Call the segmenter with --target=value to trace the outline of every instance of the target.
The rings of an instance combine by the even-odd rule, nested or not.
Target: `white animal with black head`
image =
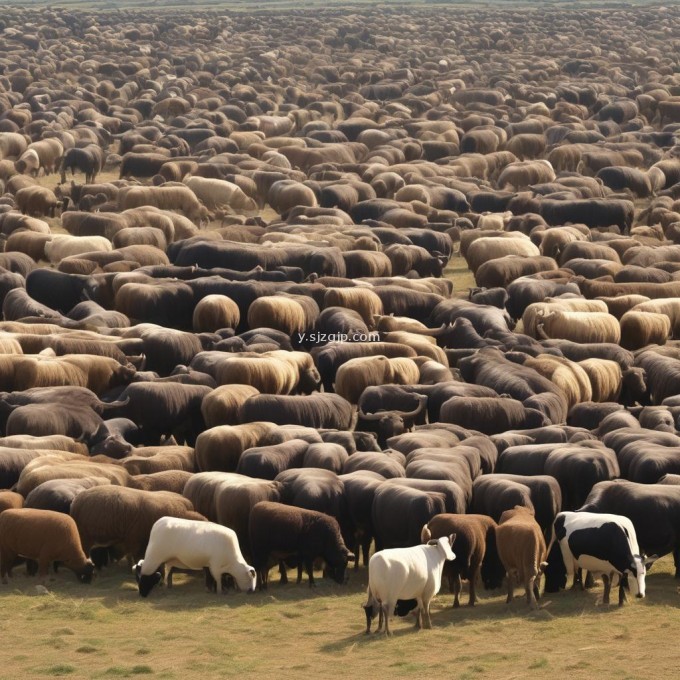
[[[416,615],[416,627],[431,628],[430,605],[432,599],[440,589],[444,561],[456,559],[451,547],[455,539],[454,535],[429,541],[427,544],[406,548],[385,549],[374,554],[369,561],[369,575],[368,600],[364,607],[367,625],[366,634],[370,633],[371,623],[374,617],[379,614],[378,633],[381,629],[384,618],[386,635],[391,635],[389,623],[393,612],[401,615],[408,611],[409,605],[398,601],[414,600],[417,608]]]
[[[256,573],[253,567],[247,564],[242,555],[236,534],[233,530],[215,523],[169,517],[162,517],[153,525],[144,559],[139,561],[134,570],[137,579],[140,595],[145,598],[163,577],[160,567],[164,564],[171,574],[172,569],[199,570],[207,567],[217,586],[218,591],[222,593],[222,575],[228,574],[233,577],[240,591],[254,592],[256,581]]]
[[[635,530],[631,520],[621,515],[602,513],[580,512],[560,512],[554,522],[554,540],[558,540],[568,577],[573,575],[577,569],[584,569],[595,575],[601,575],[605,585],[603,604],[609,604],[609,597],[614,576],[619,576],[619,607],[625,600],[624,584],[628,580],[632,594],[640,598],[645,597],[645,577],[647,565],[653,562],[653,558],[648,560],[640,551]]]

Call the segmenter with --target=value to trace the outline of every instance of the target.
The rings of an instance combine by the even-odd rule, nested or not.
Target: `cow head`
[[[140,596],[147,597],[155,585],[161,582],[163,577],[161,572],[157,571],[149,575],[142,575],[141,571],[143,564],[143,560],[141,560],[134,566],[133,571],[137,581]]]
[[[633,577],[628,580],[632,594],[639,598],[644,598],[646,593],[646,585],[645,580],[647,568],[651,566],[658,557],[656,555],[649,557],[642,555],[633,555],[631,563],[625,573],[629,574]]]
[[[565,589],[567,582],[567,577],[566,570],[560,546],[558,541],[554,541],[548,555],[547,565],[543,572],[545,575],[545,592],[557,592],[561,589]]]
[[[455,533],[447,537],[447,536],[442,537],[428,541],[428,545],[436,546],[446,560],[451,561],[455,559],[455,555],[451,549],[456,537]]]
[[[234,575],[236,584],[240,590],[249,593],[254,593],[257,581],[257,577],[255,569],[251,565],[243,564],[238,573]]]
[[[327,573],[336,583],[343,584],[347,583],[349,577],[346,573],[348,562],[356,562],[356,556],[351,552],[345,549],[343,553],[343,557],[342,559],[331,564],[329,561],[327,564]]]
[[[92,581],[95,567],[92,561],[89,559],[85,562],[85,566],[77,573],[78,578],[81,583],[89,584]]]

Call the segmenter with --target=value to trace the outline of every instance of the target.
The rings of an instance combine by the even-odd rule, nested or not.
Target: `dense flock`
[[[541,578],[553,593],[582,568],[612,584],[644,596],[645,569],[658,557],[672,552],[680,576],[680,336],[680,7],[623,9],[381,8],[243,13],[6,8],[0,21],[0,305],[0,569],[4,582],[22,560],[44,580],[53,563],[65,564],[87,583],[97,569],[126,570],[134,563],[142,596],[176,569],[205,570],[208,587],[264,588],[277,563],[284,582],[287,567],[345,582],[348,568],[370,563],[367,623],[417,608],[416,622],[429,625],[429,602],[445,576],[459,605],[461,579],[492,589],[517,580],[535,607]],[[464,258],[476,285],[456,286],[448,275]]]

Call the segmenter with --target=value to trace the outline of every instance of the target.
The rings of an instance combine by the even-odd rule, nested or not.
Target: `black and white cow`
[[[642,599],[645,595],[646,558],[640,554],[635,530],[632,523],[627,517],[613,514],[582,512],[560,512],[555,519],[553,540],[559,544],[567,575],[574,575],[577,570],[584,569],[595,575],[601,575],[605,586],[603,604],[608,604],[612,582],[615,575],[619,577],[619,607],[625,600],[624,586],[628,575],[632,576],[630,583],[631,592]],[[546,589],[550,589],[546,582]]]

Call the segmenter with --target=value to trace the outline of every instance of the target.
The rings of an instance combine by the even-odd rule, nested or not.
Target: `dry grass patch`
[[[465,259],[459,255],[454,254],[450,260],[443,274],[444,277],[452,281],[454,285],[454,295],[457,297],[462,297],[467,299],[470,288],[476,287],[474,276],[467,266]]]
[[[395,637],[363,636],[366,571],[362,568],[345,587],[323,582],[312,590],[305,584],[280,587],[274,582],[266,593],[217,596],[204,593],[201,578],[177,577],[174,590],[156,589],[146,601],[138,596],[134,582],[122,566],[105,572],[88,588],[78,584],[69,573],[58,574],[47,595],[34,595],[34,581],[18,574],[12,585],[0,588],[0,668],[12,668],[12,677],[33,678],[55,676],[79,679],[146,676],[182,680],[240,677],[253,678],[361,677],[369,670],[375,680],[397,677],[510,678],[642,678],[676,674],[678,657],[673,640],[680,621],[680,596],[671,574],[672,560],[665,557],[648,577],[648,599],[629,602],[624,608],[600,606],[601,588],[586,592],[564,592],[544,598],[541,610],[530,613],[522,597],[507,606],[501,591],[486,596],[478,608],[453,610],[449,594],[440,594],[433,607],[433,631],[415,632],[411,618],[394,622]]]

